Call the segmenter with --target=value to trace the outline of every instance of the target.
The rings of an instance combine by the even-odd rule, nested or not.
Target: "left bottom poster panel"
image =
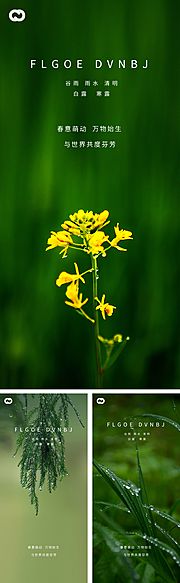
[[[31,394],[0,394],[0,543],[1,579],[7,583],[34,583],[55,581],[70,583],[87,583],[87,431],[87,396],[83,394]]]

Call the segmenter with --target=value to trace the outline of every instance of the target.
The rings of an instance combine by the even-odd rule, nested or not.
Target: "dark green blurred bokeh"
[[[167,0],[144,2],[140,0],[129,3],[124,0],[113,4],[106,0],[102,4],[67,1],[65,5],[53,0],[48,2],[21,2],[29,17],[23,23],[14,24],[8,20],[9,1],[2,0],[1,35],[1,70],[2,86],[0,102],[1,112],[1,205],[0,214],[1,258],[0,279],[1,303],[0,386],[4,388],[91,388],[94,382],[93,371],[94,356],[92,332],[85,321],[64,304],[64,290],[55,287],[55,280],[61,269],[72,270],[74,255],[62,262],[57,252],[45,253],[46,240],[51,229],[58,230],[63,220],[78,208],[91,209],[98,212],[105,208],[110,210],[113,225],[119,220],[122,227],[133,230],[134,238],[128,245],[128,253],[119,255],[115,251],[102,265],[100,294],[106,291],[108,300],[120,308],[102,330],[107,337],[119,331],[131,337],[131,341],[110,375],[106,379],[105,387],[124,388],[179,388],[180,362],[178,355],[179,328],[178,254],[178,180],[179,168],[178,145],[179,124],[178,113],[179,91],[178,72],[179,16],[177,6]],[[117,150],[66,150],[63,146],[63,136],[57,133],[57,125],[72,124],[121,124],[123,129]],[[119,86],[109,99],[74,99],[65,84],[65,79],[88,78],[119,79]],[[135,58],[142,59],[149,58],[150,66],[148,70],[118,70],[95,72],[90,63],[96,58]],[[87,67],[78,74],[76,70],[50,69],[29,71],[30,58],[73,58],[83,58]]]

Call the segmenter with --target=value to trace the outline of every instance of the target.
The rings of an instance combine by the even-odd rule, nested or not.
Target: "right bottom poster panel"
[[[179,552],[180,526],[180,470],[179,466],[180,436],[180,396],[169,394],[137,394],[132,395],[112,394],[95,394],[93,408],[94,462],[94,486],[93,490],[94,500],[94,583],[164,583],[180,582],[180,556]]]

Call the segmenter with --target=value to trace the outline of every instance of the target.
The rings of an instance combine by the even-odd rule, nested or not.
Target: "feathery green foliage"
[[[83,425],[78,412],[68,394],[52,395],[54,394],[43,395],[39,394],[39,404],[28,413],[28,404],[26,399],[25,408],[26,412],[24,422],[24,429],[28,426],[28,431],[24,431],[18,435],[15,456],[20,448],[22,448],[22,455],[18,465],[20,468],[20,481],[23,488],[28,489],[30,497],[31,504],[35,506],[37,516],[39,508],[37,489],[41,490],[46,480],[50,494],[56,488],[58,481],[63,479],[68,474],[65,461],[65,446],[64,429],[68,431],[69,425],[69,407],[73,409],[81,425]]]

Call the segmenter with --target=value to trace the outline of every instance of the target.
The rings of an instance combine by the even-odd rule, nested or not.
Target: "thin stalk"
[[[92,255],[92,264],[93,272],[92,270],[93,284],[93,302],[94,320],[95,324],[94,325],[95,343],[96,361],[96,380],[97,388],[102,388],[102,377],[101,358],[101,350],[100,343],[98,338],[99,334],[99,317],[98,310],[96,310],[96,308],[97,304],[95,298],[98,296],[97,275],[98,270],[97,265],[97,258]]]
[[[81,308],[79,312],[80,314],[94,324],[94,320],[87,315],[85,311],[84,313],[84,310]]]
[[[107,352],[107,356],[106,356],[104,364],[102,368],[102,374],[106,369],[107,365],[108,365],[111,354],[114,347],[113,345],[112,345]]]

